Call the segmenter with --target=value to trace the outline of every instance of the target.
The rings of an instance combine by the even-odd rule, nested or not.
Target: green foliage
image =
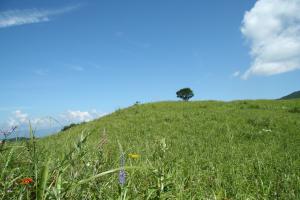
[[[192,102],[166,102],[143,104],[120,110],[112,114],[91,122],[73,127],[68,131],[37,140],[31,131],[31,140],[11,143],[6,143],[0,154],[0,199],[182,199],[300,199],[300,150],[299,146],[300,138],[299,132],[300,128],[299,113],[289,111],[300,107],[300,101],[293,100],[289,101],[245,101],[223,102],[214,101]],[[121,187],[119,183],[120,159],[120,150],[125,156],[126,183]],[[33,183],[26,185],[21,185],[20,180],[26,177],[33,178]],[[137,153],[141,156],[137,158],[128,157],[129,153]]]
[[[79,124],[72,123],[71,124],[64,126],[61,130],[61,131],[65,131],[69,129],[78,125]]]
[[[183,88],[176,92],[177,97],[183,99],[181,100],[187,101],[194,96],[194,95],[193,91],[189,88]]]
[[[288,110],[290,113],[300,113],[300,107],[294,107]]]

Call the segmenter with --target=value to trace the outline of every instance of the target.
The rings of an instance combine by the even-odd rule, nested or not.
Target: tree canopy
[[[194,95],[193,91],[189,88],[185,88],[178,90],[176,93],[177,97],[183,99],[181,100],[187,101],[194,96]]]

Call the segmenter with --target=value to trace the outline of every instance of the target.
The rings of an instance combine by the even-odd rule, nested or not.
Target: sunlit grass
[[[5,199],[121,199],[300,199],[300,117],[299,113],[300,101],[237,101],[228,103],[212,101],[208,102],[166,102],[135,105],[127,109],[117,111],[98,120],[71,128],[56,135],[36,140],[31,130],[31,140],[26,142],[6,143],[4,150],[0,152],[1,160],[0,198]],[[124,169],[125,174],[124,182],[120,183],[120,175]],[[32,179],[25,184],[21,181]],[[120,159],[125,159],[123,164]]]

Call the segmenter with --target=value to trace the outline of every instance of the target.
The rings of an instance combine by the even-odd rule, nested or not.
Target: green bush
[[[65,131],[71,128],[79,125],[80,124],[72,123],[71,124],[64,126],[61,130],[61,131]]]

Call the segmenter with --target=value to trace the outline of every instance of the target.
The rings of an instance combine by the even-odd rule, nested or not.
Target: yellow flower
[[[140,154],[129,153],[128,156],[131,158],[136,159],[140,158]]]

